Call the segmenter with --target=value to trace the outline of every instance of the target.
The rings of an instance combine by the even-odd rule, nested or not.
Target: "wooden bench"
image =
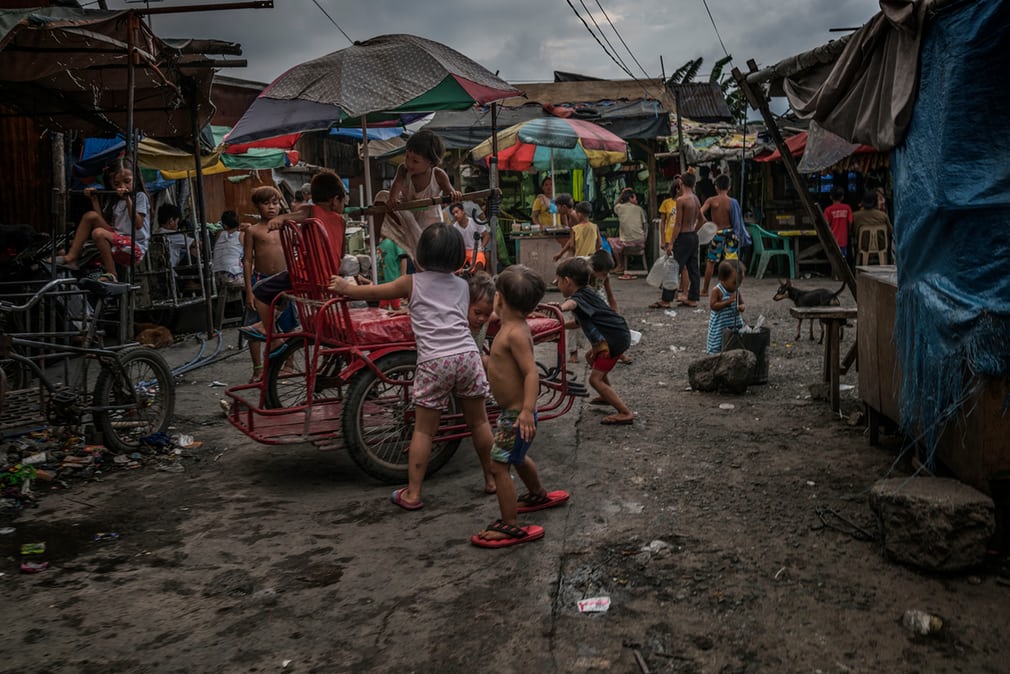
[[[843,326],[848,320],[857,318],[857,309],[853,307],[794,307],[790,308],[790,314],[795,318],[800,319],[819,320],[823,325],[826,337],[824,342],[823,381],[828,382],[830,387],[830,395],[831,409],[837,413],[840,408],[840,401],[839,380],[842,366],[840,360],[840,345]]]

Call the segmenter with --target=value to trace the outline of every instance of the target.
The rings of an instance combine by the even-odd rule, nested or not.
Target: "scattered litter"
[[[173,443],[178,447],[186,449],[197,448],[202,446],[202,442],[195,440],[192,435],[180,434],[173,438]]]
[[[93,540],[97,542],[100,541],[107,541],[116,540],[119,538],[119,534],[116,532],[99,532],[94,535]]]
[[[288,666],[292,661],[291,659],[287,659],[282,661],[282,668],[287,668]]]
[[[719,405],[719,408],[723,410],[730,410],[735,409],[735,405],[731,403],[723,403]]]
[[[774,580],[778,580],[781,574],[786,571],[786,567],[783,567],[778,570],[774,576]]]
[[[657,553],[662,551],[671,547],[671,545],[661,540],[657,539],[652,541],[648,545],[641,547],[643,552]]]
[[[677,316],[677,312],[673,310],[666,310],[662,313],[667,316],[674,318]]]
[[[39,573],[49,568],[49,562],[37,562],[25,561],[20,564],[21,573]]]
[[[175,473],[183,473],[185,469],[181,463],[169,463],[167,464],[159,464],[155,466],[155,470],[164,472]]]
[[[670,351],[677,352],[682,352],[686,350],[686,347],[683,346],[671,345],[668,347]]]
[[[20,550],[22,555],[44,554],[46,550],[46,546],[45,542],[40,542],[38,543],[26,543],[21,546]]]
[[[589,598],[578,601],[577,605],[580,613],[599,612],[607,612],[610,607],[611,601],[609,596],[597,597]]]
[[[901,623],[905,628],[912,632],[921,636],[925,636],[939,632],[943,626],[943,622],[941,618],[918,609],[908,609],[902,617]]]
[[[12,527],[2,527],[4,528],[0,528],[0,535],[8,535],[16,532],[16,528]]]
[[[218,380],[213,380],[209,385],[208,383],[208,387],[225,387],[228,385],[224,382],[222,382]]]
[[[23,459],[21,463],[28,465],[34,465],[46,463],[48,459],[48,456],[46,452],[39,452]]]
[[[840,392],[848,391],[854,389],[854,385],[848,384],[840,384],[838,388]]]
[[[641,341],[642,333],[633,329],[629,329],[630,337],[630,345],[633,346],[637,345]]]
[[[759,333],[765,321],[765,317],[762,313],[758,318],[753,327],[745,324],[742,328],[738,331],[743,334],[755,333]]]
[[[815,482],[813,481],[808,480],[807,482],[806,480],[806,485],[811,487],[815,486]]]

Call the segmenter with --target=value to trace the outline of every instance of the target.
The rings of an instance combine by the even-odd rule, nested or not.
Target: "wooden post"
[[[746,77],[737,67],[731,72],[752,107],[760,112],[780,154],[789,177],[808,215],[813,222],[819,238],[834,272],[839,279],[843,280],[850,290],[854,299],[856,295],[856,282],[851,270],[842,256],[841,251],[821,210],[813,201],[808,193],[806,183],[799,172],[796,162],[784,140],[769,107],[766,97],[760,89],[751,86]],[[756,63],[752,60],[747,62],[752,72],[757,71]]]

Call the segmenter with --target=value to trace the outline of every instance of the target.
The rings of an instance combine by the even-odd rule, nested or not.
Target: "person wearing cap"
[[[589,220],[592,210],[592,205],[587,201],[580,201],[574,207],[575,223],[571,229],[571,234],[568,240],[559,252],[553,256],[554,261],[559,260],[567,251],[571,251],[574,256],[588,257],[594,253],[602,247],[602,240],[597,225]]]

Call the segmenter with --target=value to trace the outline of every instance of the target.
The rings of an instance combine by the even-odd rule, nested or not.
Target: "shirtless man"
[[[739,251],[740,243],[733,229],[731,214],[732,200],[729,196],[730,182],[729,176],[721,173],[715,180],[716,196],[708,198],[702,206],[701,211],[702,221],[712,221],[717,227],[717,231],[708,248],[704,281],[701,292],[701,296],[707,296],[711,279],[715,267],[724,255],[726,260],[735,260],[739,258]]]
[[[687,269],[690,284],[686,299],[678,300],[678,306],[697,307],[700,296],[700,274],[698,258],[699,243],[697,228],[703,221],[701,217],[701,205],[694,192],[695,174],[688,172],[681,176],[682,189],[681,196],[676,199],[676,218],[671,241],[664,246],[668,255],[671,247],[674,257],[681,269]]]

